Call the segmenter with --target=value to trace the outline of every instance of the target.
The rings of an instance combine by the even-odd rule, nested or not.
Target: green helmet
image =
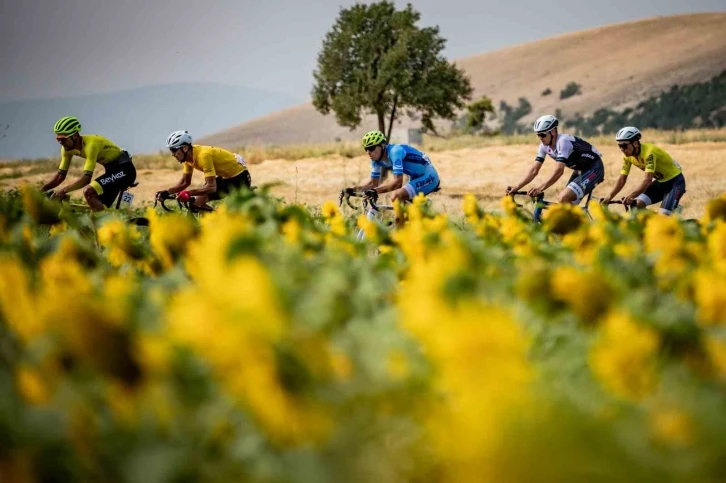
[[[383,133],[377,130],[369,132],[365,134],[362,140],[362,147],[366,148],[378,145],[387,142],[385,137]]]
[[[81,128],[81,124],[76,117],[68,116],[63,117],[56,122],[54,129],[55,134],[71,135],[75,133],[80,132]]]

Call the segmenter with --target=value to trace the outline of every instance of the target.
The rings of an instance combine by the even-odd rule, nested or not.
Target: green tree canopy
[[[370,113],[377,115],[379,129],[389,136],[393,122],[403,109],[420,113],[423,129],[435,132],[433,120],[439,118],[452,120],[471,96],[472,90],[469,79],[463,71],[448,62],[441,53],[446,41],[440,36],[438,27],[421,28],[416,25],[421,15],[408,4],[404,10],[397,10],[392,2],[383,1],[368,5],[360,4],[341,10],[337,21],[326,35],[314,74],[315,84],[312,92],[313,104],[319,112],[326,114],[333,111],[339,124],[354,129],[361,124],[363,115]]]

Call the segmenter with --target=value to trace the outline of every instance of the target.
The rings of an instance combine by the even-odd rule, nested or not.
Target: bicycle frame
[[[70,195],[65,195],[65,197],[59,201],[63,207],[69,209],[73,212],[79,211],[90,212],[91,208],[88,204],[82,203],[74,203],[70,202]],[[135,187],[139,184],[135,182],[126,188],[120,191],[112,204],[113,208],[118,210],[121,209],[121,204],[129,189]],[[128,222],[134,225],[141,226],[149,226],[149,221],[144,217],[134,217],[128,219]],[[50,196],[51,192],[47,192],[46,195]]]
[[[356,206],[350,202],[350,197],[362,197],[362,195],[357,193],[346,193],[341,199],[339,205],[342,205],[343,199],[349,207],[355,210],[361,209],[365,209],[367,219],[372,220],[377,220],[383,211],[391,211],[394,209],[392,205],[378,205],[374,199],[370,198],[364,198],[360,206]],[[356,232],[356,238],[359,242],[365,239],[365,233],[362,229],[358,228]]]
[[[535,204],[535,207],[532,215],[534,223],[542,223],[542,212],[550,206],[557,203],[545,200],[544,197],[544,193],[542,193],[536,197],[530,197]],[[580,205],[590,221],[594,220],[593,219],[588,207],[592,197],[592,192],[589,192],[584,200],[584,205]],[[528,195],[527,191],[518,191],[511,194],[512,198],[516,196]]]

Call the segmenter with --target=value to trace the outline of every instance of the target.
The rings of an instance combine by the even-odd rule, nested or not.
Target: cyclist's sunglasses
[[[71,136],[67,136],[63,137],[56,137],[56,141],[61,144],[64,144],[67,140],[71,138]]]
[[[173,154],[174,154],[181,149],[181,147],[177,147],[175,148],[169,148],[170,152]]]
[[[631,143],[618,143],[618,147],[622,150],[627,148],[630,144]]]
[[[379,146],[377,145],[373,146],[369,146],[364,148],[366,152],[372,152]]]
[[[537,133],[538,138],[543,139],[549,134],[549,130],[548,132],[541,133]]]

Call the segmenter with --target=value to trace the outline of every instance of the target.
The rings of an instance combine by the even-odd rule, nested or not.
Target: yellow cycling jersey
[[[193,145],[193,162],[183,162],[183,174],[190,174],[196,169],[203,172],[205,177],[217,176],[225,179],[234,177],[246,170],[246,163],[240,155],[216,147],[197,145]]]
[[[653,177],[659,182],[666,182],[678,176],[682,171],[680,165],[664,150],[652,144],[641,143],[641,151],[639,157],[631,156],[625,156],[621,170],[621,175],[628,175],[632,164],[648,173],[653,173]]]
[[[74,156],[78,156],[86,160],[83,169],[85,173],[93,173],[96,163],[105,165],[118,159],[123,151],[122,149],[104,137],[97,135],[81,135],[82,145],[81,149],[66,150],[61,146],[61,159],[58,171],[64,174],[67,173],[71,160]]]

